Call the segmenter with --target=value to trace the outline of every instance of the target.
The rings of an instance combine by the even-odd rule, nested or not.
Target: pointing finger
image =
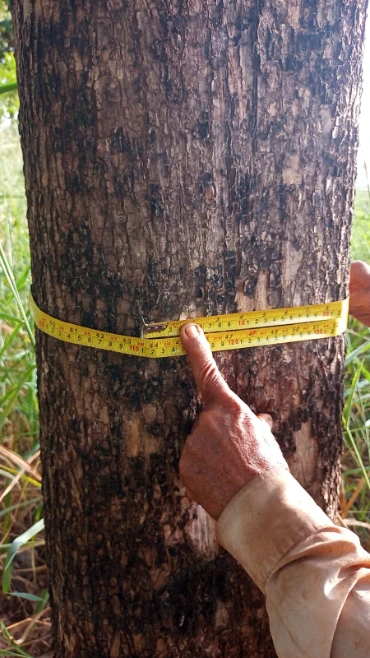
[[[225,399],[225,395],[229,396],[233,395],[218,369],[214,359],[208,342],[201,327],[194,323],[187,323],[180,328],[180,335],[181,341],[189,359],[195,381],[203,400],[206,406],[217,402],[222,403]]]
[[[258,417],[260,421],[267,424],[270,431],[272,430],[273,424],[273,420],[271,416],[271,415],[263,413],[259,414],[258,414],[257,418]]]

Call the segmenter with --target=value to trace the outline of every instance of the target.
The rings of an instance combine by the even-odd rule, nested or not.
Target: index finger
[[[180,328],[180,339],[189,359],[195,381],[204,403],[206,406],[216,403],[221,403],[225,401],[225,396],[229,397],[234,395],[223,378],[214,360],[210,346],[200,326],[194,323],[187,323]]]

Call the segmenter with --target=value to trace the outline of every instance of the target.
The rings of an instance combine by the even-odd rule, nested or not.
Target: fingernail
[[[198,337],[200,333],[198,325],[194,324],[190,324],[185,327],[185,332],[188,338],[196,338]]]
[[[258,418],[263,422],[266,422],[271,430],[272,430],[273,424],[273,420],[270,414],[262,413],[260,414],[258,414]]]

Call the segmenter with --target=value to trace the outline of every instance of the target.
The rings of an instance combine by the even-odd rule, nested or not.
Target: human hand
[[[351,263],[349,289],[350,294],[349,301],[349,313],[357,319],[367,326],[370,326],[370,266],[361,261],[355,261]]]
[[[205,408],[196,419],[191,433],[186,441],[179,466],[181,480],[186,487],[188,497],[197,501],[216,521],[228,503],[249,481],[273,467],[289,468],[270,430],[272,423],[271,417],[263,414],[256,416],[251,410],[228,386],[222,377],[213,358],[209,344],[201,328],[195,324],[185,324],[180,331],[181,341],[189,359],[196,384],[201,394]]]

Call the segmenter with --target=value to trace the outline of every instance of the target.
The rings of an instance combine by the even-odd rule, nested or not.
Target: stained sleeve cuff
[[[239,561],[259,588],[264,591],[267,579],[281,559],[296,545],[319,530],[330,528],[334,525],[327,516],[316,504],[310,496],[287,470],[280,468],[270,470],[252,480],[233,498],[224,510],[216,525],[219,543]]]

